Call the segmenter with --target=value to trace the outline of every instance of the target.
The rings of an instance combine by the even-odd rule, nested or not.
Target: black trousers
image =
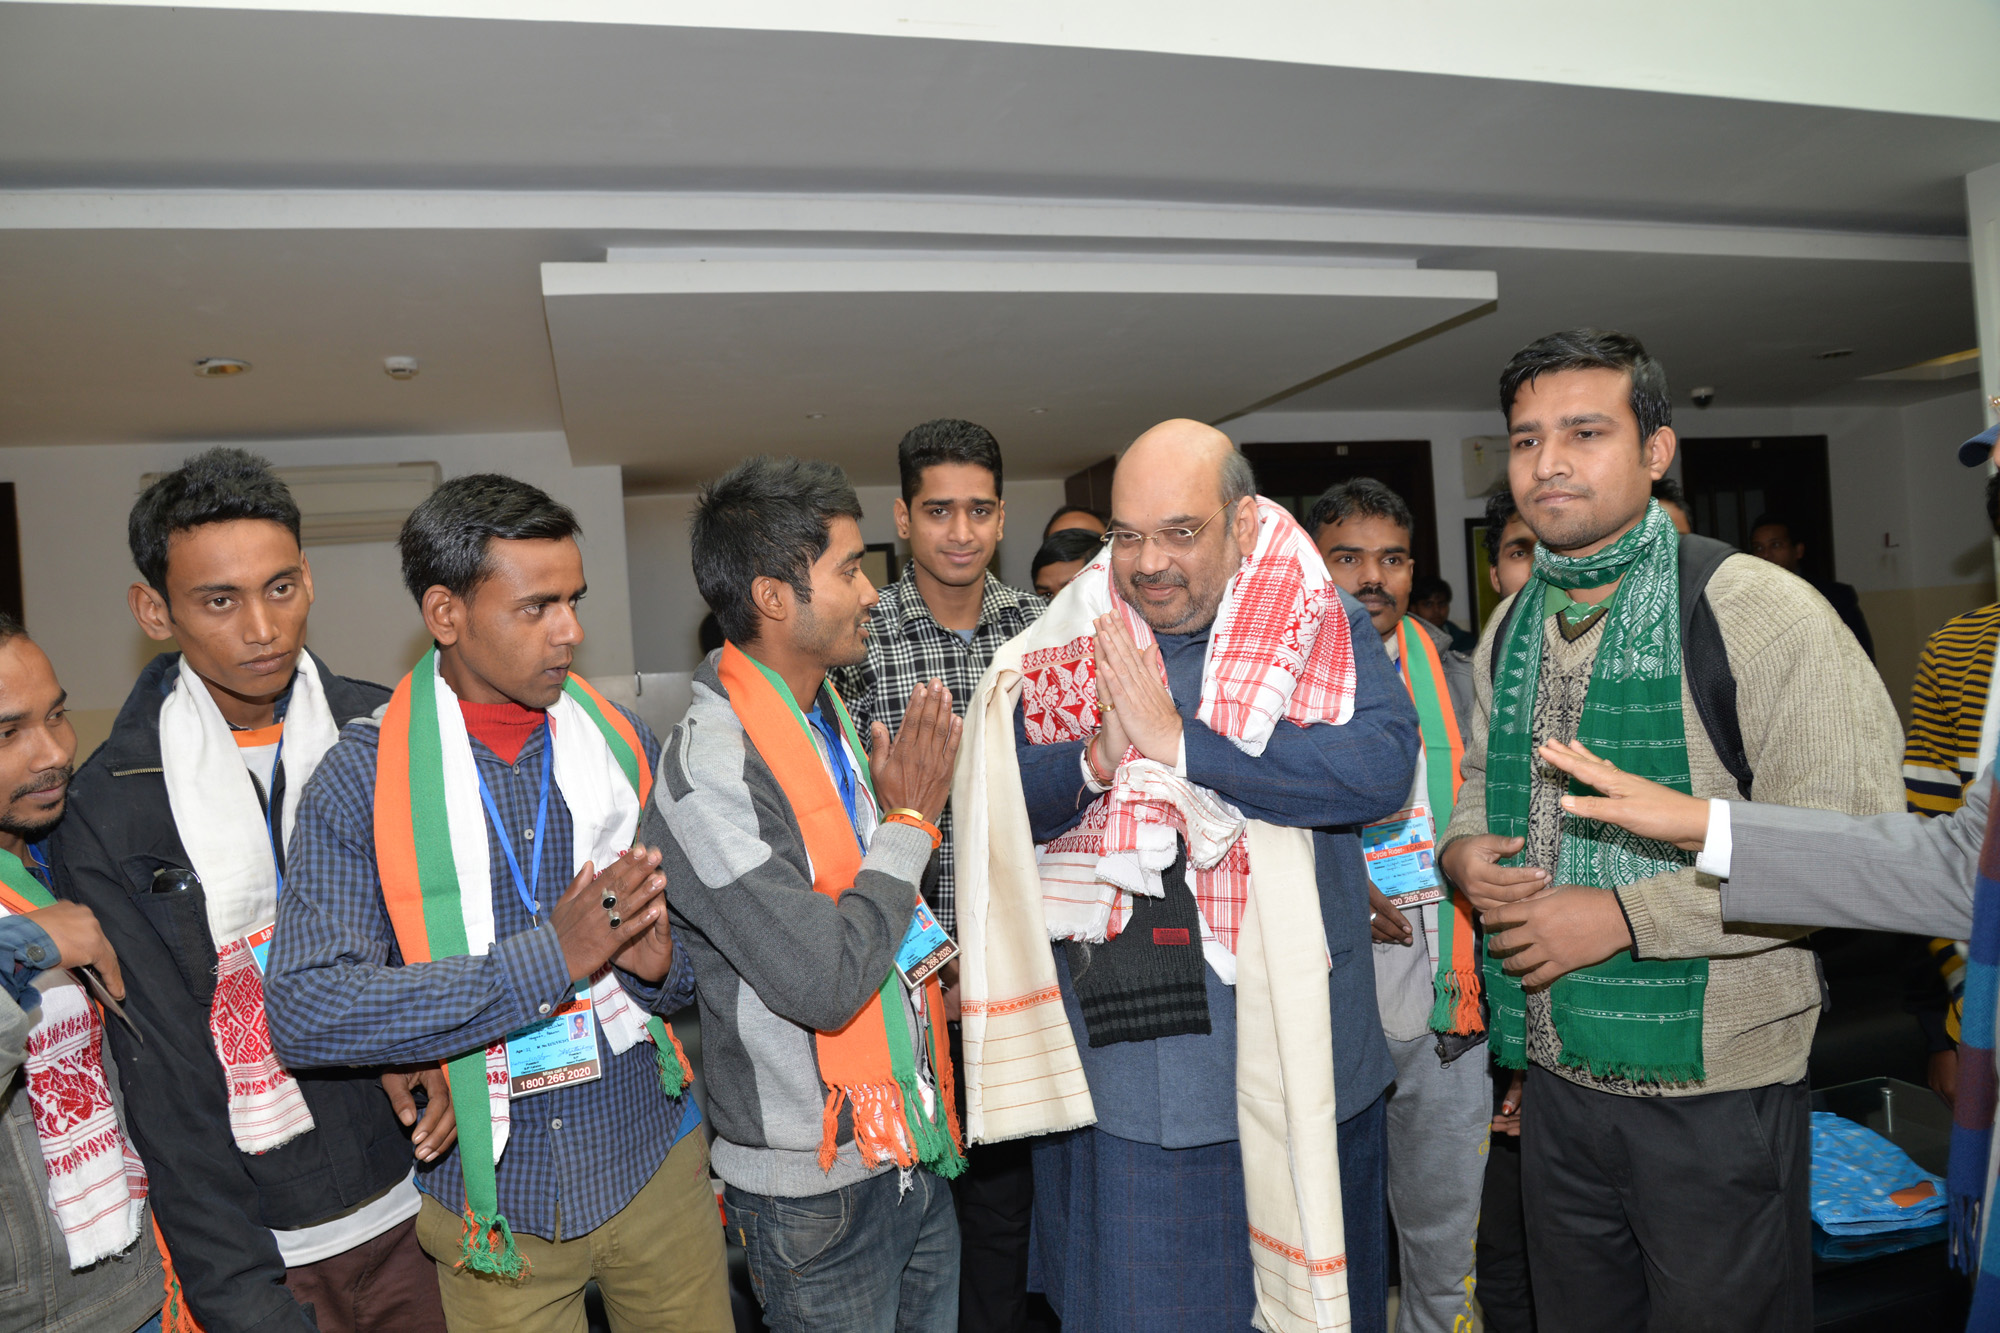
[[[1031,1326],[1027,1276],[1034,1187],[1030,1139],[967,1147],[965,1172],[951,1183],[961,1235],[959,1333],[1025,1333]],[[954,1067],[963,1068],[960,1025],[948,1025]],[[959,1083],[962,1120],[963,1081]]]
[[[1476,1240],[1476,1294],[1488,1333],[1538,1333],[1532,1297],[1521,1181],[1521,1149],[1519,1137],[1495,1132],[1490,1137]]]
[[[1809,1333],[1812,1317],[1809,1193],[1809,1095],[1804,1083],[1686,1097],[1627,1097],[1580,1087],[1537,1067],[1529,1068],[1523,1104],[1522,1182],[1536,1315],[1548,1333],[1609,1329],[1669,1333],[1695,1330],[1752,1333]]]

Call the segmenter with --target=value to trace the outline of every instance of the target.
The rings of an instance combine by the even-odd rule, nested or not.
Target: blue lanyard
[[[267,838],[273,850],[273,862],[276,875],[276,895],[281,896],[284,889],[284,876],[281,858],[278,854],[279,838],[277,827],[278,809],[279,803],[275,796],[278,778],[282,771],[282,753],[284,741],[284,731],[281,725],[279,740],[275,751],[271,770],[270,791],[265,802],[267,809]]]
[[[40,843],[29,843],[28,848],[31,867],[39,880],[47,887],[53,888],[49,865]]]
[[[855,832],[858,842],[862,842],[859,823],[858,777],[848,759],[839,734],[825,717],[821,706],[817,704],[806,716],[827,744],[829,755],[829,763],[837,790],[847,811],[851,830]]]
[[[552,732],[546,717],[543,726],[544,748],[539,801],[532,843],[533,863],[531,875],[525,877],[511,844],[510,828],[499,813],[493,796],[475,758],[475,770],[483,803],[495,830],[520,899],[539,926],[538,888],[552,771]]]

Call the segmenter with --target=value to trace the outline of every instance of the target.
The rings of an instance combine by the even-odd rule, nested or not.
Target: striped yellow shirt
[[[1976,777],[1982,727],[2000,635],[2000,604],[1991,604],[1950,619],[1929,638],[1922,653],[1912,690],[1911,722],[1906,742],[1903,771],[1908,809],[1931,818],[1951,813],[1962,806],[1966,789]],[[1948,1036],[1958,1039],[1963,976],[1963,955],[1950,940],[1934,940],[1928,946],[1952,1000],[1945,1020]]]
[[[1956,811],[1963,802],[1965,790],[1974,779],[1982,725],[2000,631],[2000,602],[1952,618],[1931,635],[1922,653],[1912,691],[1911,716],[1903,767],[1908,809],[1931,817]]]

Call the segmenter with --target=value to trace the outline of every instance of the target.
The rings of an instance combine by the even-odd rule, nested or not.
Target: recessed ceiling
[[[941,252],[990,251],[1046,268],[1060,249],[1102,264],[1321,269],[1363,263],[1498,275],[1498,310],[1286,400],[1284,410],[1484,408],[1505,356],[1537,334],[1577,322],[1625,326],[1665,358],[1676,384],[1714,383],[1724,404],[1909,401],[1956,385],[1859,380],[1973,343],[1963,173],[2000,160],[2000,124],[1513,81],[1115,51],[788,32],[0,2],[0,444],[568,430],[578,459],[619,460],[637,477],[684,477],[753,448],[870,449],[928,414],[1021,414],[1008,442],[1019,475],[1059,475],[1075,457],[1175,411],[1218,417],[1437,322],[1432,302],[1226,289],[696,292],[543,297],[542,266],[601,263],[612,250],[813,250],[921,269]],[[1563,240],[1575,219],[1633,219],[1624,239]],[[756,223],[735,220],[706,191],[764,191]],[[245,358],[255,373],[204,381],[190,367],[211,354]],[[1409,210],[1364,214],[1336,238],[1312,221],[1326,207]],[[910,226],[857,223],[857,212],[909,204]],[[389,354],[417,356],[423,374],[401,383],[381,373]],[[926,224],[961,204],[993,226]],[[1214,205],[1167,218],[1161,199]]]
[[[0,179],[17,186],[914,192],[1192,200],[1601,216],[1962,233],[1964,174],[2000,159],[2000,123],[1535,83],[1104,50],[794,32],[77,5],[0,4]]]
[[[623,463],[630,484],[681,484],[712,475],[750,452],[806,452],[844,464],[866,480],[886,480],[884,448],[918,420],[948,415],[976,419],[1003,433],[1017,475],[1057,474],[1121,447],[1148,425],[1171,416],[1212,420],[1492,301],[1492,276],[1474,271],[1210,264],[924,262],[551,264],[543,279],[571,458],[579,463]]]
[[[1934,382],[1862,383],[1860,377],[1961,349],[1976,338],[1969,266],[1952,264],[1750,259],[1704,256],[1489,250],[1453,252],[1439,261],[1490,268],[1500,277],[1500,309],[1492,316],[1446,332],[1404,353],[1369,365],[1282,404],[1291,411],[1494,406],[1499,371],[1517,349],[1546,332],[1586,325],[1618,329],[1639,337],[1665,365],[1680,406],[1691,385],[1714,385],[1722,406],[1777,406],[1810,401],[1888,403],[1917,401],[1959,388]],[[1853,355],[1827,361],[1816,354],[1834,346],[1854,348]]]

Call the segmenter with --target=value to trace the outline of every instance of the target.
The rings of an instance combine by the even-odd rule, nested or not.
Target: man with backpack
[[[1715,879],[1697,873],[1690,853],[1567,813],[1574,789],[1533,754],[1545,742],[1575,740],[1619,766],[1682,792],[1868,814],[1899,809],[1897,718],[1878,676],[1833,611],[1802,582],[1697,537],[1679,537],[1650,492],[1676,451],[1664,371],[1632,337],[1579,329],[1549,336],[1518,352],[1501,376],[1501,404],[1510,424],[1510,487],[1540,546],[1527,587],[1496,611],[1475,657],[1475,710],[1464,776],[1440,863],[1484,915],[1491,1044],[1501,1065],[1528,1068],[1522,1123],[1523,1182],[1537,1317],[1552,1327],[1677,1326],[1803,1331],[1811,1326],[1807,1058],[1821,1002],[1817,971],[1798,929],[1724,923]]]

